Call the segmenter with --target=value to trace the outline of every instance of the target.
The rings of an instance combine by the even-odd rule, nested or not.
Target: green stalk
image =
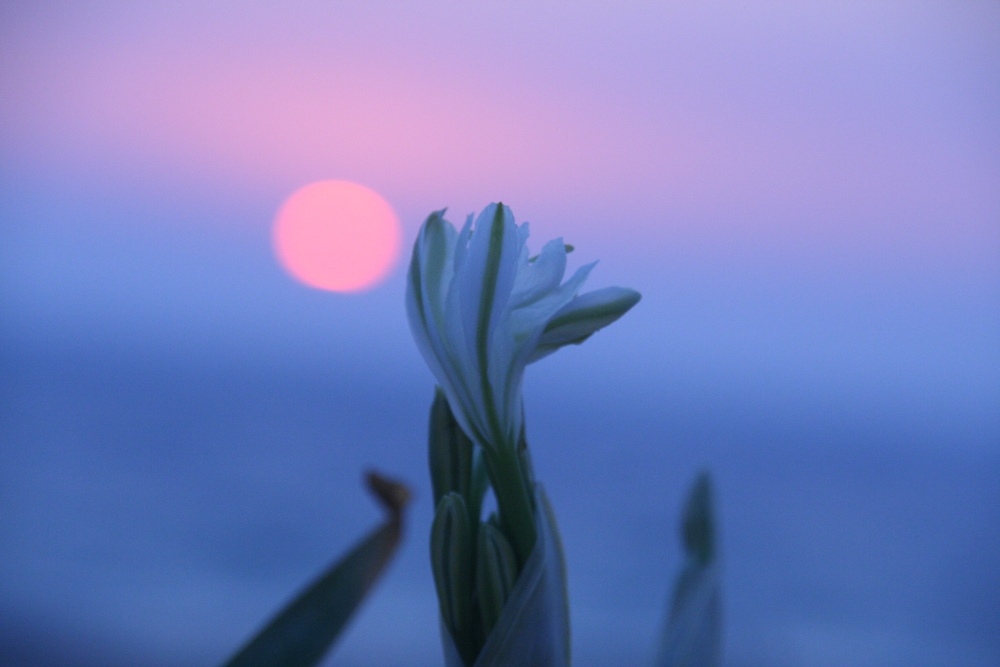
[[[521,466],[521,460],[515,448],[508,446],[502,446],[491,451],[486,458],[489,474],[497,504],[503,531],[510,542],[516,555],[519,572],[533,550],[537,537],[537,528],[535,522],[532,495],[527,476]]]

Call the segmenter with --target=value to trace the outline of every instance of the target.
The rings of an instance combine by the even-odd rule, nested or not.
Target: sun
[[[276,255],[287,272],[302,283],[320,289],[338,292],[354,292],[373,287],[387,275],[398,259],[401,242],[401,231],[398,217],[386,200],[373,190],[353,182],[338,180],[326,180],[309,184],[294,192],[282,205],[274,221],[273,240]]]

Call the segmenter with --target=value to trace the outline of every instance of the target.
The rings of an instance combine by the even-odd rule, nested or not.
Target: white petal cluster
[[[415,244],[408,276],[407,311],[411,329],[420,350],[446,396],[463,429],[487,451],[516,443],[522,426],[521,387],[525,366],[567,344],[579,343],[626,312],[641,298],[633,289],[611,287],[576,296],[595,263],[581,267],[565,283],[566,248],[560,238],[547,243],[538,256],[529,258],[527,248],[528,224],[516,225],[510,209],[502,204],[490,204],[474,220],[471,214],[460,232],[444,219],[444,211],[433,212],[423,225]]]

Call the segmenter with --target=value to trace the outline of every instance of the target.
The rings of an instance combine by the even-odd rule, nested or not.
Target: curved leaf
[[[409,499],[409,492],[403,485],[370,472],[367,476],[368,488],[388,511],[389,516],[381,526],[373,531],[340,560],[335,563],[293,600],[266,626],[226,663],[224,667],[311,667],[317,664],[332,645],[380,576],[397,548],[402,534],[404,509]]]

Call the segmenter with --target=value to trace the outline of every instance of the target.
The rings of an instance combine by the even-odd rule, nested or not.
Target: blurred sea
[[[435,600],[426,554],[430,512],[424,452],[425,419],[433,385],[410,341],[403,314],[400,276],[363,298],[331,296],[240,274],[221,251],[178,249],[141,239],[121,245],[69,238],[9,263],[0,346],[0,560],[0,654],[9,666],[200,665],[219,663],[291,594],[380,520],[359,479],[369,466],[404,479],[417,490],[407,542],[393,566],[334,653],[331,665],[439,665]],[[877,362],[855,377],[839,363],[795,374],[795,341],[780,345],[786,367],[758,368],[731,345],[720,344],[710,365],[705,336],[725,323],[699,319],[712,305],[684,309],[681,296],[659,297],[651,282],[634,314],[580,348],[563,351],[529,370],[525,399],[536,466],[558,512],[568,557],[576,665],[642,664],[650,658],[679,559],[676,523],[684,493],[699,468],[708,467],[716,478],[723,552],[727,665],[983,666],[1000,661],[996,621],[1000,616],[1000,430],[989,392],[977,402],[937,400],[937,389],[894,385]],[[762,351],[752,320],[740,320],[750,350]],[[985,345],[970,359],[996,360]]]

